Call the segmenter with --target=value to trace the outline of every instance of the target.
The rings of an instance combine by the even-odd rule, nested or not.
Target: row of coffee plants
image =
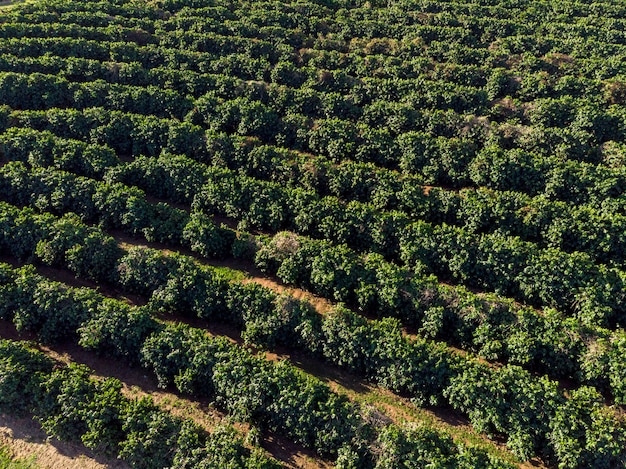
[[[350,269],[354,274],[348,275],[343,281],[335,275],[331,277],[317,276],[317,281],[306,280],[307,275],[294,276],[284,272],[280,273],[285,280],[298,282],[317,292],[339,300],[348,301],[367,311],[376,311],[379,315],[389,314],[398,315],[400,310],[406,310],[401,316],[407,323],[421,325],[423,321],[419,312],[415,318],[415,311],[427,309],[410,303],[413,299],[392,305],[388,300],[379,299],[374,296],[358,292],[358,285],[376,273],[363,273],[361,269]],[[189,198],[189,192],[193,193],[193,187],[201,182],[201,168],[187,165],[183,159],[162,160],[155,161],[139,159],[136,163],[135,168],[132,172],[135,176],[129,178],[135,183],[150,179],[151,185],[148,189],[158,188],[161,192],[156,195],[170,197],[179,194],[179,198]],[[223,255],[228,252],[235,235],[221,229],[216,229],[209,219],[200,215],[193,215],[189,221],[184,213],[178,212],[180,222],[188,220],[182,234],[190,247],[206,257],[219,253]],[[145,220],[155,207],[145,202],[133,204],[129,213],[117,216],[116,220],[121,220],[125,218]],[[171,226],[167,231],[169,237],[162,237],[156,239],[177,241],[180,237],[173,223],[166,223]],[[558,367],[562,370],[557,372],[557,376],[579,373],[579,365]],[[506,357],[508,353],[486,351],[484,343],[480,348],[483,354],[500,359]],[[196,184],[185,184],[189,174],[196,174]],[[88,218],[94,214],[90,211],[80,213]],[[467,345],[467,339],[457,339],[456,342]],[[147,212],[146,217],[138,217],[135,213]],[[99,220],[106,220],[107,216],[101,214]],[[26,203],[26,201],[16,198],[17,203]],[[330,257],[336,261],[338,252]],[[432,334],[439,335],[439,330],[433,330]],[[134,227],[131,232],[142,232]],[[328,269],[336,263],[327,263]],[[24,156],[32,152],[21,151]],[[594,312],[593,308],[587,307],[590,313]],[[158,227],[152,226],[153,230],[158,232]],[[88,205],[83,202],[79,205],[84,207]],[[462,337],[466,335],[459,332],[458,336]],[[334,287],[333,282],[342,287]],[[473,339],[474,344],[481,342]],[[143,228],[148,229],[143,221]],[[499,349],[493,345],[492,350]],[[144,177],[149,173],[151,178]],[[408,276],[408,272],[402,275]],[[580,361],[575,359],[575,363]]]
[[[298,252],[299,240],[292,251],[283,252],[271,245],[256,257],[258,264],[289,283],[296,283],[330,298],[356,305],[362,310],[399,317],[407,324],[424,329],[425,333],[479,351],[486,357],[535,366],[540,370],[566,377],[580,375],[587,367],[581,367],[587,355],[580,339],[572,343],[565,355],[569,361],[563,361],[557,350],[563,347],[562,340],[545,334],[544,330],[549,322],[536,313],[531,314],[538,323],[527,331],[529,340],[536,333],[543,332],[538,336],[550,338],[546,344],[555,351],[544,357],[543,347],[525,348],[523,354],[518,346],[514,348],[506,330],[509,324],[517,322],[528,323],[525,313],[506,313],[500,318],[487,320],[493,327],[498,324],[498,332],[492,331],[485,337],[485,326],[468,317],[461,307],[454,308],[452,315],[458,323],[456,329],[444,328],[443,313],[451,302],[444,300],[434,300],[425,304],[420,299],[420,292],[439,287],[430,280],[419,276],[415,279],[410,270],[400,268],[372,255],[362,257],[344,247],[333,247],[327,243],[308,243]],[[150,204],[138,189],[132,204],[119,200],[123,186],[90,182],[92,189],[86,190],[86,181],[78,186],[83,188],[79,195],[65,192],[62,206],[55,194],[59,189],[59,174],[39,171],[27,173],[18,165],[8,164],[1,171],[5,177],[4,198],[24,206],[37,200],[40,208],[54,209],[58,213],[83,207],[80,213],[84,218],[96,220],[114,227],[118,226],[154,239],[176,243],[182,242],[204,256],[228,255],[236,235],[231,231],[216,227],[209,218],[200,214],[189,215],[161,204]],[[562,335],[562,330],[585,329],[584,323],[592,324],[604,318],[590,317],[566,326],[567,321],[561,316],[552,327],[559,323],[564,324],[554,332]],[[154,166],[143,167],[154,175],[167,173],[167,162]],[[395,271],[382,290],[375,287],[385,277],[378,274],[379,269],[386,272]],[[169,186],[187,187],[159,180],[156,185],[166,191]],[[598,314],[592,306],[581,304],[581,311]],[[158,225],[155,213],[171,214]],[[27,238],[16,237],[16,254],[21,252],[17,247]],[[88,181],[64,173],[70,182],[74,180]],[[252,256],[244,250],[240,255]],[[311,260],[317,256],[321,258],[319,262]],[[24,194],[36,199],[24,199]],[[610,376],[620,374],[615,369]],[[480,305],[481,301],[477,299],[473,303]],[[440,314],[440,320],[431,323]],[[503,309],[510,311],[510,304]],[[431,324],[429,330],[423,324]],[[183,175],[189,171],[178,171]]]
[[[32,126],[55,134],[10,130],[3,135],[4,154],[19,161],[6,164],[0,173],[3,199],[61,215],[73,210],[85,221],[194,250],[203,256],[242,256],[281,278],[381,317],[393,316],[425,335],[508,364],[493,368],[428,341],[406,339],[395,320],[367,321],[342,308],[322,319],[300,304],[275,299],[268,291],[202,275],[191,264],[148,251],[123,253],[111,238],[67,215],[63,219],[5,207],[6,246],[15,253],[150,296],[149,309],[138,311],[157,328],[147,312],[174,310],[212,311],[241,328],[248,341],[266,346],[291,343],[419,401],[439,400],[468,415],[478,429],[507,437],[509,446],[524,458],[534,454],[563,467],[624,466],[623,426],[593,388],[577,387],[565,398],[554,381],[529,375],[528,370],[598,386],[607,398],[624,403],[623,332],[611,329],[624,323],[622,220],[624,177],[625,15],[619,2],[478,2],[325,0],[320,2],[158,0],[152,3],[43,1],[11,8],[0,18],[0,102],[25,112],[0,111],[0,125]],[[354,466],[357,458],[383,467],[406,461],[398,454],[426,433],[377,429],[364,444],[315,441],[307,423],[298,434],[289,409],[292,439],[339,454],[340,466]],[[260,389],[275,397],[278,391],[261,383],[291,383],[247,358],[240,361],[255,372],[250,381],[227,381],[223,406],[267,420],[262,425],[276,429],[282,417],[263,414],[268,403],[230,389]],[[167,356],[173,334],[153,343],[164,349],[146,357],[165,381],[187,391],[198,386],[200,359],[187,357],[183,373]],[[15,316],[17,327],[41,331],[51,341],[65,322],[46,308],[45,290],[24,301],[24,312]],[[506,294],[538,306],[554,305],[567,314],[532,310],[491,294],[476,294],[440,283],[427,272],[474,287]],[[214,225],[211,214],[225,214],[245,228],[288,229],[320,239],[314,240],[288,233],[253,237]],[[75,325],[83,317],[70,306],[88,295],[74,292],[70,302],[49,301]],[[439,443],[435,449],[452,466],[480,464],[459,460],[458,450]],[[191,212],[148,201],[148,195],[193,206]],[[424,184],[479,188],[460,192],[425,188]],[[221,375],[205,382],[210,390],[226,384]],[[127,155],[152,157],[121,164]],[[241,377],[235,364],[225,374]],[[189,283],[173,281],[170,269]],[[141,357],[141,345],[128,355]]]
[[[618,292],[622,276],[620,270],[595,265],[589,256],[576,252],[569,254],[553,248],[539,249],[536,245],[496,233],[479,235],[446,225],[433,226],[423,222],[411,224],[406,214],[398,212],[381,212],[368,205],[355,202],[344,204],[332,197],[321,198],[315,193],[298,189],[285,188],[278,184],[239,176],[236,172],[206,168],[204,172],[205,186],[193,199],[194,209],[210,213],[218,213],[246,222],[250,227],[274,230],[286,229],[323,239],[334,239],[339,243],[344,242],[360,250],[372,250],[394,258],[400,258],[410,267],[424,266],[441,276],[454,278],[469,285],[496,291],[540,305],[561,306],[593,292],[595,296],[590,306],[596,317],[580,317],[587,321],[598,321],[602,324],[620,324],[622,320],[622,302]],[[34,146],[49,159],[38,158],[30,149],[34,147],[17,138],[5,153],[9,158],[22,159],[28,157],[31,164],[42,165],[53,163],[52,157],[56,156],[63,160],[64,153],[55,154],[51,152],[54,141],[50,139],[47,153],[45,142],[35,141]],[[162,185],[147,168],[135,164],[135,180],[149,180],[153,187]],[[196,183],[203,179],[200,167],[192,167],[190,173],[195,175]],[[612,290],[601,292],[602,285],[614,285]],[[165,206],[160,205],[167,219],[172,219]],[[515,263],[503,263],[502,259],[516,259]],[[184,213],[177,217],[182,222]]]
[[[253,469],[280,468],[280,464],[264,455],[258,447],[251,450],[245,447],[242,439],[232,427],[226,426],[219,427],[209,434],[191,421],[178,418],[160,409],[148,398],[133,400],[123,396],[121,382],[112,378],[98,380],[91,377],[91,371],[86,366],[74,364],[60,365],[29,344],[2,339],[0,343],[0,409],[5,413],[19,416],[32,415],[40,424],[48,436],[68,441],[79,441],[96,452],[124,460],[133,468],[151,469],[171,467],[189,468],[212,467],[235,467]]]
[[[535,192],[543,188],[554,197],[576,201],[583,197],[588,177],[583,172],[593,171],[594,165],[564,165],[560,158],[550,157],[555,148],[561,148],[557,154],[596,161],[602,156],[596,142],[583,143],[579,138],[585,139],[584,132],[576,131],[571,132],[541,125],[523,142],[516,142],[527,152],[509,154],[503,133],[509,127],[477,126],[478,136],[489,128],[489,134],[495,133],[496,151],[478,153],[476,137],[454,140],[429,138],[421,133],[413,136],[412,131],[424,128],[423,111],[416,111],[413,105],[406,103],[400,107],[406,114],[402,120],[413,125],[405,130],[412,132],[397,139],[385,129],[375,129],[371,119],[380,111],[380,102],[364,107],[358,130],[342,119],[337,119],[336,103],[341,97],[327,93],[321,97],[303,96],[304,102],[286,88],[278,86],[261,92],[257,86],[223,76],[210,76],[208,83],[206,74],[203,80],[191,77],[192,89],[182,89],[179,93],[198,91],[199,82],[213,91],[199,102],[200,107],[215,106],[215,99],[224,100],[210,116],[205,117],[211,126],[276,140],[304,149],[321,152],[335,159],[348,157],[390,165],[400,165],[404,170],[423,172],[428,179],[448,183],[473,183],[501,187],[516,181],[513,188]],[[572,112],[581,112],[581,116],[561,120],[567,121],[596,120],[589,125],[616,130],[623,127],[619,115],[601,117],[596,114],[601,111],[575,107],[576,103],[567,103]],[[504,174],[479,171],[494,158],[505,166],[506,160],[521,159],[527,163],[521,167],[511,168]],[[172,86],[171,73],[164,73],[163,69],[157,69],[152,73],[134,84]],[[302,112],[310,112],[310,108],[320,108],[330,112],[330,118],[312,121]],[[565,173],[570,178],[583,178],[573,189],[557,179]],[[106,76],[120,73],[119,66],[104,65],[101,72]],[[93,61],[72,67],[74,76],[88,67],[93,74]],[[303,136],[302,125],[313,132],[303,140],[298,137],[297,128]],[[149,104],[124,103],[137,109],[150,109]],[[460,149],[466,156],[461,159],[449,157]],[[253,111],[262,113],[263,118],[252,119],[248,114]],[[600,141],[619,139],[618,135],[601,137]],[[128,77],[131,84],[137,71],[132,69]],[[473,171],[465,166],[474,160]],[[543,173],[554,166],[550,173],[547,178]],[[464,126],[468,125],[467,119],[460,118]],[[286,103],[297,108],[285,109]],[[550,107],[546,102],[539,109]],[[397,121],[397,115],[389,117]],[[55,67],[63,62],[60,58]],[[368,109],[373,107],[374,116]],[[497,151],[503,145],[505,150]],[[477,140],[488,138],[484,135]],[[603,171],[611,173],[610,168]]]
[[[82,317],[79,323],[56,324],[59,330],[64,329],[65,339],[78,336],[79,344],[88,349],[111,356],[123,357],[152,371],[162,385],[173,385],[181,392],[197,397],[208,397],[234,417],[253,423],[263,430],[269,429],[288,435],[293,441],[316,449],[319,453],[336,457],[338,467],[384,467],[384,461],[398,450],[394,445],[401,445],[407,459],[417,458],[433,464],[445,461],[470,467],[508,467],[508,463],[466,445],[456,446],[448,436],[430,431],[417,432],[407,431],[395,427],[375,428],[360,413],[360,409],[332,391],[320,381],[297,370],[284,362],[273,363],[231,343],[227,339],[210,337],[204,331],[181,325],[163,325],[151,318],[146,311],[112,299],[105,299],[91,290],[70,288],[37,275],[28,267],[16,270],[2,265],[3,317],[14,321],[20,329],[24,318],[39,314],[47,316],[47,321],[53,323],[55,314],[59,321],[72,311]],[[377,439],[385,439],[396,433],[397,442],[392,438],[383,454],[371,454],[370,445],[377,447]],[[70,428],[76,433],[76,415],[61,415],[70,422]],[[175,453],[168,443],[155,456],[165,453],[171,458]],[[41,328],[31,324],[26,330],[39,333]],[[207,457],[201,451],[196,457]],[[60,310],[59,303],[64,304],[64,311]]]
[[[520,180],[527,184],[529,180],[537,180],[544,188],[548,200],[555,199],[593,201],[594,205],[600,204],[607,197],[617,197],[621,192],[620,188],[624,178],[622,170],[587,164],[567,163],[558,163],[558,159],[552,159],[557,165],[551,170],[547,159],[534,156],[530,153],[510,152],[499,150],[497,146],[478,153],[469,166],[470,172],[474,171],[478,182],[497,189],[525,189],[516,185],[513,180]],[[443,156],[446,151],[450,153],[450,157],[459,151],[455,145],[446,144],[440,148],[437,140],[422,134],[406,135],[405,154],[418,156],[424,163],[431,161],[441,162],[447,160]],[[485,168],[496,167],[502,169],[502,165],[517,173],[504,177],[502,171],[491,174],[495,177],[501,178],[502,184],[491,184],[485,177],[489,178],[489,171],[484,171]],[[179,131],[191,133],[192,139],[197,139],[197,130],[188,125],[180,124]],[[246,127],[260,125],[265,122],[247,119],[239,115],[239,123],[246,121]],[[533,168],[530,172],[537,177],[532,177],[523,164],[519,165],[520,159],[530,162]],[[609,211],[616,211],[616,206],[603,204]],[[372,148],[371,144],[355,146],[361,148]],[[603,246],[596,249],[601,250],[611,249]],[[240,107],[235,114],[241,114]],[[337,141],[335,137],[331,136],[333,142]],[[580,247],[579,242],[573,249]],[[612,250],[620,252],[619,248]],[[250,110],[255,110],[254,105]]]
[[[374,130],[370,106],[378,110],[384,104],[374,96],[363,102],[349,104],[337,92],[327,93],[312,90],[304,95],[297,89],[275,86],[263,90],[240,79],[229,79],[230,72],[220,76],[195,76],[189,71],[164,72],[162,67],[151,72],[125,63],[100,64],[94,60],[67,66],[73,76],[82,76],[81,70],[115,80],[128,80],[128,84],[167,86],[171,88],[176,82],[189,81],[191,85],[177,91],[183,95],[188,92],[196,95],[210,88],[213,99],[228,100],[220,106],[219,113],[233,114],[234,110],[244,115],[247,108],[264,110],[266,130],[235,122],[234,127],[247,134],[284,141],[290,132],[279,130],[291,122],[314,131],[312,137],[288,142],[298,147],[324,153],[336,159],[352,156],[351,149],[368,150],[360,157],[386,165],[402,163],[404,170],[425,172],[428,178],[450,184],[483,183],[482,179],[465,168],[463,161],[449,162],[452,166],[441,165],[445,160],[445,148],[433,153],[438,156],[442,152],[443,158],[434,158],[439,166],[431,167],[428,155],[404,158],[394,135],[387,130],[397,127],[398,115],[390,117],[397,124]],[[597,161],[600,157],[599,143],[620,139],[624,119],[619,108],[613,107],[608,111],[599,108],[597,103],[582,101],[546,99],[536,106],[538,117],[530,116],[528,123],[533,125],[531,135],[516,143],[529,151],[528,159],[536,166],[524,169],[524,176],[531,176],[552,165],[563,166],[559,159],[547,158],[553,152],[570,158]],[[472,135],[472,145],[467,138],[459,143],[471,157],[477,152],[476,143],[487,138],[493,139],[495,130],[497,145],[511,145],[503,135],[510,126],[501,128],[492,124],[475,126],[478,135]],[[423,111],[414,108],[428,108],[427,103],[406,102],[399,105],[404,114],[400,120],[409,125],[404,131],[422,130],[424,118],[420,118]],[[61,57],[51,66],[50,58],[44,59],[43,70],[58,72],[63,63]],[[556,196],[575,200],[580,195],[565,188],[556,192]],[[361,122],[358,132],[345,120],[351,113]],[[230,86],[220,88],[209,84],[216,81],[231,82]],[[317,135],[317,120],[321,116],[323,125],[323,135]],[[571,123],[566,130],[553,127],[558,123]],[[231,104],[233,95],[246,99]],[[467,119],[461,118],[465,126],[464,131],[467,137]],[[278,126],[270,124],[277,119],[284,123]],[[211,126],[219,125],[220,120],[212,119]],[[15,53],[15,48],[9,44],[6,49]],[[435,89],[431,93],[440,97],[440,91]],[[527,187],[536,192],[536,183]],[[335,142],[329,151],[329,138]],[[172,81],[172,73],[180,77]],[[297,91],[301,95],[300,99],[293,94]],[[495,180],[488,184],[501,184]],[[311,117],[317,119],[308,123]],[[16,65],[9,61],[8,66]]]
[[[538,243],[542,247],[560,248],[568,252],[584,251],[600,262],[623,262],[626,251],[623,239],[615,234],[622,231],[626,220],[620,211],[623,204],[618,197],[609,197],[623,182],[620,177],[605,174],[603,196],[594,196],[594,203],[579,205],[551,199],[545,194],[535,197],[511,190],[501,191],[484,188],[464,189],[459,192],[436,188],[426,190],[420,178],[379,168],[371,164],[346,161],[336,164],[323,157],[313,157],[278,147],[248,141],[241,145],[237,137],[207,134],[207,144],[221,143],[219,150],[210,156],[210,164],[224,166],[254,178],[314,191],[321,196],[331,195],[347,202],[353,200],[371,204],[378,210],[398,210],[429,221],[460,226],[470,233],[499,232]],[[206,157],[191,155],[195,159]]]
[[[175,91],[153,87],[127,86],[98,81],[82,83],[75,83],[54,75],[46,75],[37,73],[30,75],[21,74],[10,72],[2,72],[0,76],[0,101],[16,109],[45,109],[53,107],[73,107],[81,109],[94,106],[166,117],[172,116],[182,118],[193,108],[192,100],[180,95]]]
[[[566,45],[569,38],[586,39],[582,47],[577,47],[578,56],[592,56],[598,47],[593,48],[589,36],[596,33],[607,43],[620,43],[620,26],[623,16],[612,2],[594,3],[593,8],[574,2],[565,7],[560,16],[551,9],[543,6],[532,13],[532,20],[528,14],[536,5],[508,5],[506,9],[499,6],[458,4],[451,2],[441,5],[434,2],[421,2],[417,5],[398,2],[384,8],[376,8],[344,2],[281,4],[279,10],[274,2],[231,3],[227,6],[207,4],[200,5],[196,2],[163,2],[161,11],[153,5],[140,7],[96,2],[88,7],[72,2],[61,5],[54,1],[36,9],[25,7],[10,17],[20,22],[77,23],[87,26],[106,25],[112,21],[124,25],[131,24],[152,32],[157,25],[161,38],[171,31],[197,31],[208,33],[222,33],[259,38],[277,31],[271,39],[281,44],[281,30],[290,31],[296,47],[311,38],[311,46],[321,51],[334,52],[351,49],[355,38],[371,39],[374,34],[380,38],[378,42],[369,40],[363,48],[367,52],[382,50],[391,55],[398,55],[398,46],[391,37],[398,39],[406,38],[423,41],[410,52],[434,55],[444,52],[443,43],[451,49],[444,60],[452,61],[461,59],[461,53],[472,53],[455,46],[459,43],[473,49],[484,47],[487,59],[500,59],[504,53],[515,54],[522,46],[539,56],[553,48]],[[521,15],[525,16],[525,22],[516,21]],[[426,13],[417,15],[416,7]],[[601,67],[606,64],[596,63],[595,68]],[[542,34],[536,34],[541,24]],[[598,15],[605,21],[600,23]],[[543,50],[532,50],[540,46]],[[513,68],[518,64],[507,64]]]
[[[142,27],[152,32],[157,27],[161,43],[187,48],[198,48],[193,33],[201,32],[207,35],[229,34],[238,37],[250,37],[261,40],[268,34],[277,45],[285,43],[284,39],[289,38],[288,45],[295,47],[307,42],[307,35],[328,34],[335,25],[321,22],[324,15],[332,16],[332,12],[314,4],[293,8],[289,5],[281,5],[283,12],[277,16],[268,14],[269,5],[256,11],[250,9],[265,3],[252,2],[248,5],[231,6],[230,10],[223,7],[186,8],[163,20],[145,21]],[[351,13],[356,16],[350,23],[355,28],[353,37],[348,40],[319,38],[309,45],[317,52],[342,52],[341,56],[348,55],[348,61],[344,58],[341,65],[352,73],[357,70],[352,63],[354,52],[371,55],[376,53],[399,58],[400,62],[394,65],[401,73],[407,70],[406,59],[430,52],[422,46],[429,45],[432,53],[437,54],[441,44],[462,41],[468,30],[468,17],[463,27],[459,24],[450,25],[450,16],[440,15],[436,12],[431,13],[433,20],[423,17],[413,18],[408,11],[396,26],[400,31],[389,32],[392,36],[420,38],[421,44],[387,38],[376,41],[366,37],[361,44],[358,39],[366,29],[363,19],[354,8]],[[515,30],[510,30],[512,22],[508,19],[500,19],[501,11],[489,20],[503,23],[505,36],[513,35],[509,41],[502,41],[486,59],[502,64],[502,52],[514,53],[516,35],[529,33],[534,30],[525,24],[517,24]],[[370,9],[361,12],[375,16],[365,21],[378,26],[380,35],[390,28],[390,23],[379,16],[381,9]],[[73,14],[58,15],[56,21],[62,24],[73,20],[83,25],[90,25],[94,20],[87,15]],[[471,24],[477,35],[485,36],[484,29],[489,23]],[[129,20],[123,16],[116,16],[113,20],[120,24],[126,24]],[[587,24],[584,32],[587,36],[591,30],[601,31],[596,26]],[[392,16],[398,21],[399,9],[389,8]],[[341,68],[327,63],[317,64],[319,68]],[[558,22],[556,28],[567,26],[567,22]],[[414,23],[431,23],[438,22],[437,26]],[[41,20],[49,24],[49,19],[44,16]],[[19,20],[22,24],[26,18],[19,16]],[[407,24],[407,18],[411,18],[413,24]],[[107,10],[106,5],[101,5],[102,10]],[[476,47],[475,38],[471,45]],[[369,76],[376,71],[370,70]],[[579,36],[584,33],[579,29]],[[326,30],[315,30],[320,27]],[[181,36],[180,42],[175,41]]]
[[[419,178],[405,176],[364,163],[345,162],[336,165],[322,157],[311,158],[292,151],[242,140],[238,137],[208,133],[193,125],[140,116],[101,112],[97,110],[75,111],[54,109],[47,112],[15,112],[7,116],[7,124],[53,130],[59,134],[76,138],[88,132],[93,136],[91,140],[112,145],[118,153],[155,155],[163,149],[174,152],[183,152],[197,160],[245,172],[249,176],[316,191],[319,195],[332,195],[347,201],[354,200],[373,204],[375,208],[387,210],[396,209],[413,214],[419,214],[420,218],[462,226],[469,233],[499,230],[506,234],[537,242],[540,246],[561,248],[567,252],[584,251],[600,262],[623,261],[625,251],[621,237],[613,235],[622,231],[623,217],[615,213],[620,200],[614,197],[611,204],[603,198],[603,204],[577,206],[540,197],[532,198],[517,192],[466,189],[459,193],[433,188],[425,195]],[[37,154],[50,146],[48,134],[37,138],[37,133],[10,131],[2,140],[6,159],[24,159],[31,150]],[[186,188],[185,202],[191,202],[192,193]],[[622,183],[617,178],[609,187],[617,187]],[[72,166],[64,167],[57,164],[58,168],[72,170]],[[201,174],[199,168],[189,174]],[[25,145],[26,135],[31,135],[27,140],[31,145]],[[83,170],[79,174],[93,175]]]
[[[370,322],[341,307],[331,315],[320,318],[303,304],[260,287],[226,282],[217,278],[208,270],[180,257],[163,255],[157,251],[137,249],[116,260],[110,268],[119,275],[114,281],[127,290],[151,296],[146,311],[163,312],[175,311],[203,318],[214,318],[237,324],[246,340],[266,346],[285,345],[301,348],[368,378],[385,387],[418,400],[445,401],[466,414],[481,431],[507,434],[510,447],[524,459],[538,453],[548,459],[555,449],[542,443],[548,433],[548,422],[528,421],[524,409],[542,404],[547,415],[560,415],[557,411],[565,402],[554,381],[542,378],[538,387],[536,378],[519,367],[509,366],[493,369],[474,360],[461,357],[427,341],[410,339],[403,336],[398,323],[390,319]],[[37,332],[43,340],[59,340],[87,321],[85,308],[61,307],[58,296],[42,297],[35,292],[32,300],[21,295],[28,289],[22,281],[14,280],[15,287],[5,287],[6,305],[22,304],[12,318],[18,328]],[[84,325],[82,342],[102,351],[132,358],[143,334],[153,328],[137,317],[131,328],[126,322],[118,326],[114,303],[97,306],[104,311]],[[36,244],[34,254],[46,262],[41,253],[49,255],[57,248],[56,258],[63,258],[63,233],[47,234],[55,244],[43,239]],[[474,386],[477,395],[470,402],[462,394],[468,386]],[[124,347],[115,344],[117,335],[125,331]],[[75,235],[71,239],[78,242],[67,251],[75,252],[81,244]],[[162,367],[168,352],[153,361]],[[618,367],[620,351],[616,348],[612,356]],[[104,236],[101,249],[109,253],[108,243]],[[94,304],[79,292],[73,297]],[[48,227],[53,232],[58,231],[62,221]],[[484,402],[480,391],[491,395],[491,400]],[[46,312],[45,307],[55,307],[56,316]],[[495,389],[507,389],[506,393],[494,395]],[[626,342],[617,337],[614,345]],[[468,375],[468,370],[475,370],[475,375]],[[10,237],[4,246],[10,246]]]
[[[451,278],[471,286],[499,292],[536,305],[558,307],[576,314],[589,323],[612,324],[623,324],[625,309],[622,295],[623,273],[620,269],[595,264],[589,255],[579,252],[568,253],[552,248],[540,249],[536,244],[498,233],[476,234],[445,224],[435,226],[423,221],[412,222],[405,213],[380,211],[369,205],[353,201],[346,204],[331,196],[321,197],[310,191],[287,188],[279,184],[244,177],[233,171],[214,171],[202,191],[193,199],[192,208],[203,213],[224,215],[245,222],[239,226],[245,229],[255,228],[276,231],[285,229],[320,239],[332,239],[336,244],[345,243],[356,250],[376,252],[392,259],[401,260],[407,267],[420,271],[425,269],[433,272],[442,278]],[[587,317],[575,305],[584,297],[589,297],[597,317]]]
[[[493,294],[481,295],[460,288],[438,283],[435,278],[415,274],[375,255],[360,255],[342,246],[334,246],[328,241],[314,241],[288,233],[280,233],[262,244],[256,255],[255,264],[266,272],[277,275],[283,282],[299,285],[324,296],[344,299],[359,309],[382,317],[389,316],[395,317],[424,336],[443,340],[452,345],[473,351],[485,358],[524,366],[532,370],[559,378],[574,378],[577,382],[593,384],[607,391],[607,379],[612,382],[609,386],[619,402],[623,402],[623,375],[625,370],[621,359],[622,333],[591,326],[550,309],[539,312],[530,308],[517,306],[511,301]]]

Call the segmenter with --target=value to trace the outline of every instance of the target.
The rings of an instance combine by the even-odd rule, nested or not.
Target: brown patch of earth
[[[303,450],[302,448],[275,434],[271,433],[264,438],[260,445],[269,452],[274,457],[283,463],[284,467],[291,469],[331,469],[335,466],[327,461],[321,460],[313,451],[307,450]]]
[[[325,298],[313,294],[305,290],[299,288],[288,286],[277,280],[268,277],[254,276],[250,276],[242,281],[242,283],[256,283],[280,294],[285,293],[296,299],[306,301],[320,314],[324,314],[331,310],[334,306],[332,302]]]

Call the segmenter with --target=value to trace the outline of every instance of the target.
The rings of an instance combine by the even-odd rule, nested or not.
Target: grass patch
[[[36,458],[33,456],[26,460],[14,458],[9,448],[5,446],[0,446],[0,469],[36,469],[37,467],[34,462]]]

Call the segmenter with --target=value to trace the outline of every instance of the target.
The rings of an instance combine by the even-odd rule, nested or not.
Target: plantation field
[[[37,466],[167,468],[552,468],[626,468],[626,6],[618,0],[595,1],[271,0],[32,0],[18,3],[0,2],[0,410],[3,433],[0,464],[31,464]]]

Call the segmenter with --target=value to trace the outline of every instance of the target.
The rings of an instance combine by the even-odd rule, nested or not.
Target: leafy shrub
[[[468,414],[473,426],[479,431],[492,435],[499,433],[508,436],[507,446],[521,458],[526,459],[535,453],[550,456],[551,450],[547,445],[546,438],[550,430],[548,425],[565,399],[557,388],[557,383],[544,377],[538,379],[519,367],[508,365],[493,371],[484,365],[475,364],[466,368],[456,375],[451,377],[450,385],[443,392],[453,407]]]
[[[77,337],[77,328],[91,316],[92,307],[102,298],[89,288],[71,289],[62,284],[49,281],[40,281],[35,289],[25,289],[26,302],[22,303],[15,311],[13,319],[16,328],[20,331],[28,331],[36,333],[41,341],[45,343],[52,343]],[[18,280],[18,284],[22,282],[28,282],[28,278]]]
[[[89,379],[90,371],[86,366],[71,364],[69,366],[56,371],[42,381],[42,391],[36,405],[36,415],[46,433],[62,440],[82,440],[87,446],[112,455],[117,454],[118,444],[123,438],[122,422],[119,416],[125,404],[120,392],[122,384],[117,380],[109,378],[99,382]]]
[[[82,347],[102,355],[123,358],[131,363],[138,363],[141,349],[147,337],[159,329],[159,324],[143,309],[131,306],[116,300],[105,298],[95,306],[93,315],[78,328],[79,337],[79,345]]]
[[[21,414],[31,410],[33,399],[37,395],[41,380],[40,373],[48,373],[52,371],[53,362],[42,353],[27,346],[3,339],[0,343],[0,410],[15,414]]]
[[[191,250],[198,253],[204,257],[211,258],[224,258],[230,254],[235,237],[235,233],[231,230],[221,228],[215,225],[211,218],[200,213],[193,213],[189,222],[184,228],[182,234],[183,240],[190,246]]]
[[[586,467],[603,468],[620,467],[626,463],[626,433],[623,422],[618,419],[613,410],[604,406],[602,398],[593,388],[583,387],[573,391],[568,400],[559,407],[550,422],[550,430],[548,437],[556,455],[559,468],[582,468]]]
[[[126,460],[133,468],[146,469],[171,467],[176,453],[177,443],[181,429],[182,422],[166,413],[161,411],[146,397],[136,401],[131,401],[124,410],[120,417],[125,438],[120,443],[120,457]]]
[[[213,368],[218,363],[231,351],[227,340],[223,338],[218,339],[209,337],[204,331],[183,325],[168,326],[153,334],[145,341],[141,350],[141,360],[143,365],[154,372],[161,386],[175,385],[180,391],[198,396],[213,397],[215,392],[213,378]]]

